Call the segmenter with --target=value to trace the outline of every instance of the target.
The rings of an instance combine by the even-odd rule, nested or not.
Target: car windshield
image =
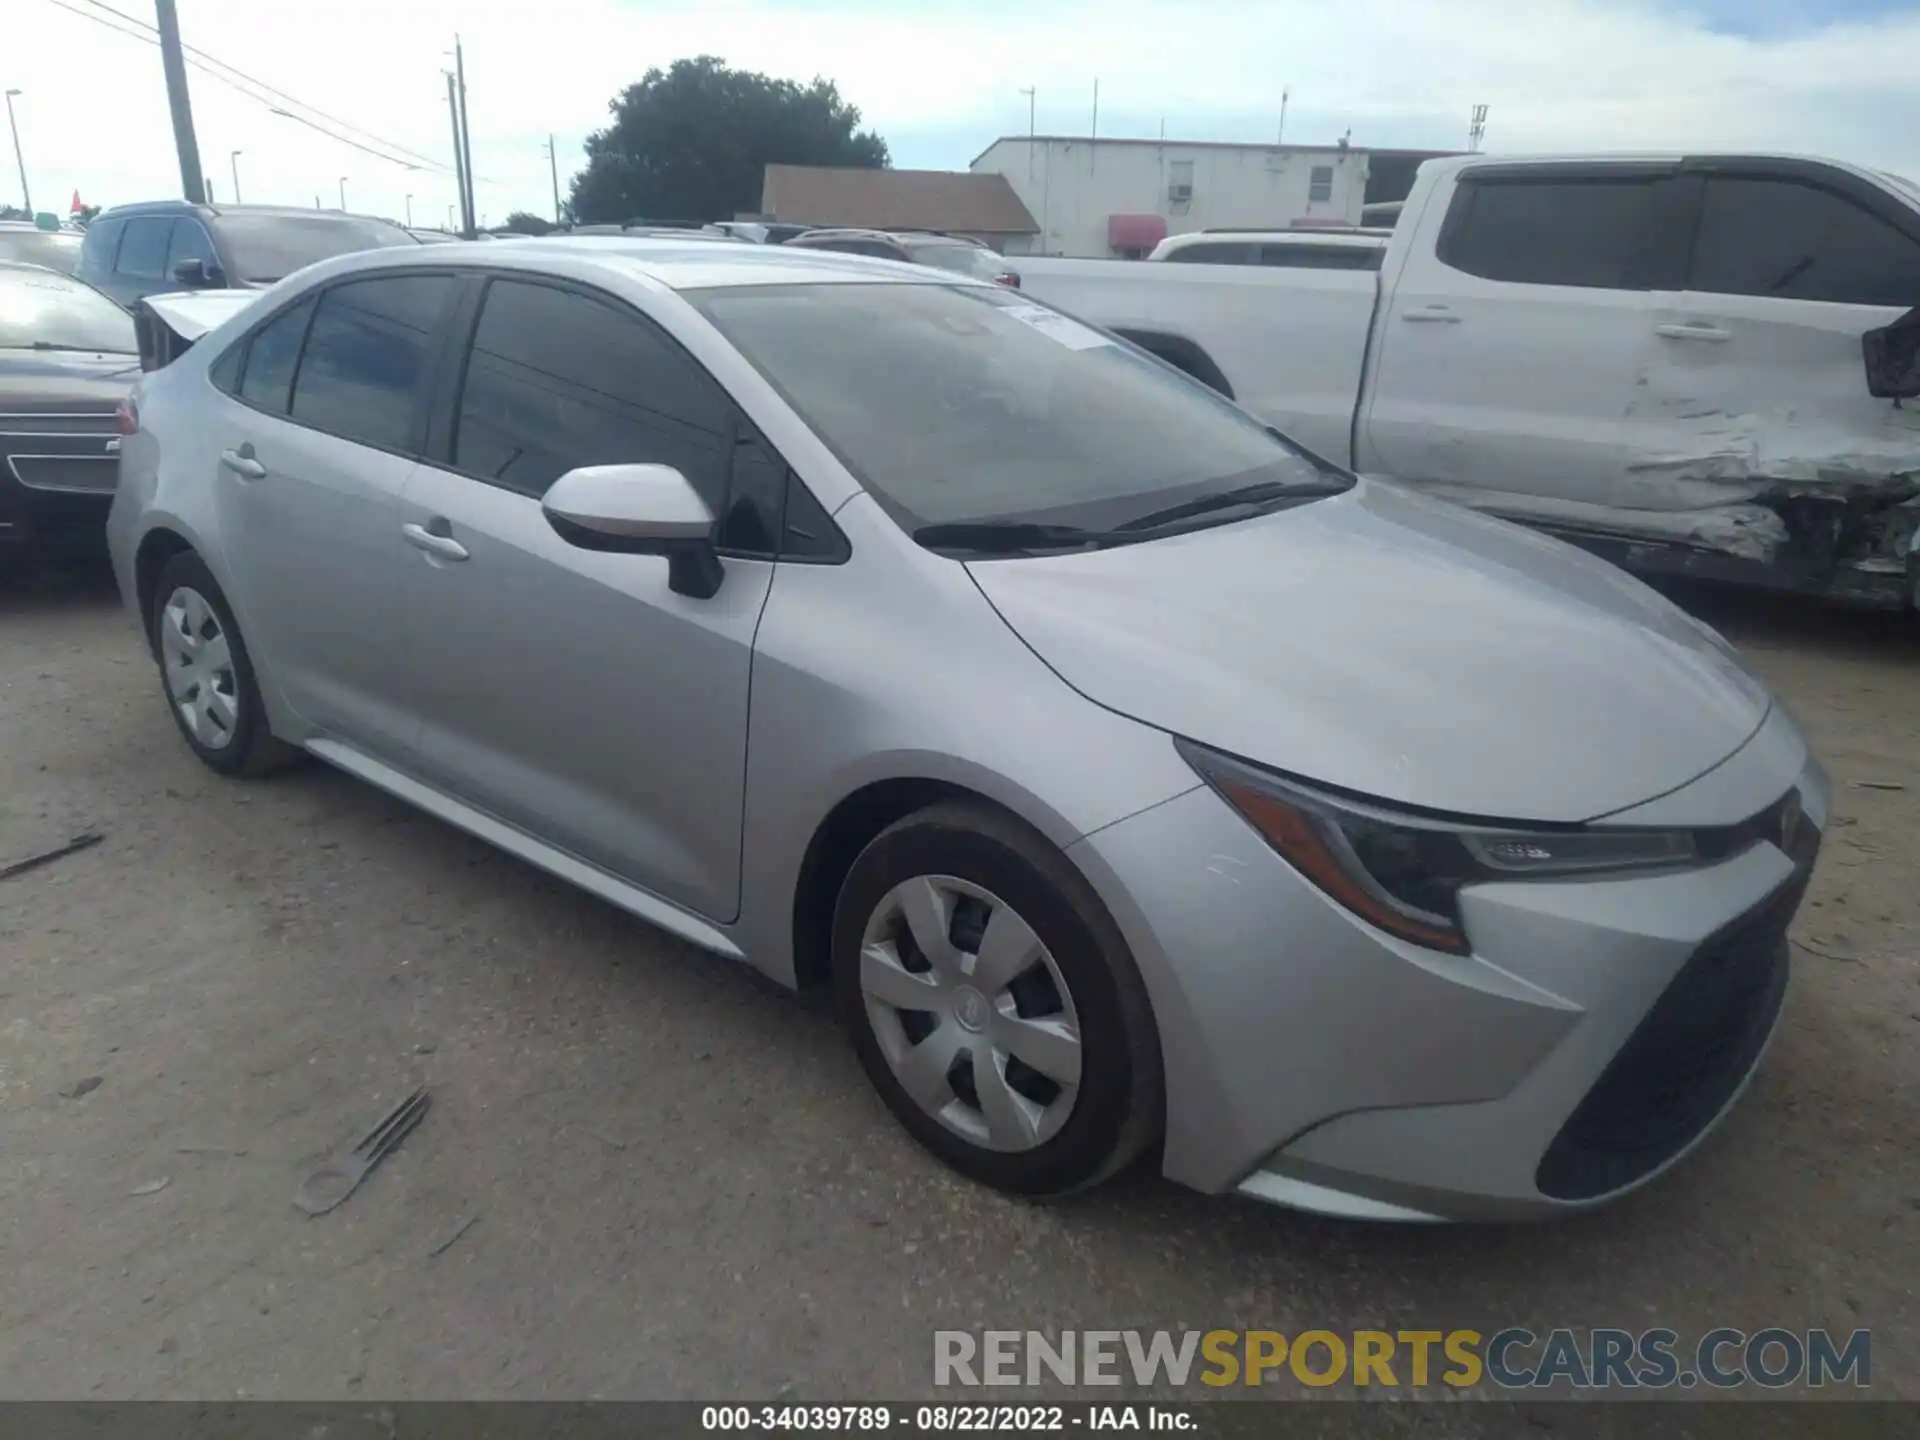
[[[22,229],[0,229],[0,261],[15,262],[44,266],[71,275],[77,265],[82,239],[78,234]]]
[[[687,292],[688,297],[772,384],[907,529],[988,520],[1114,527],[1175,504],[1265,481],[1311,489],[1337,481],[1237,407],[1133,347],[1003,289],[937,284],[852,283],[736,287]]]
[[[124,310],[85,284],[52,271],[0,268],[0,349],[39,349],[138,354],[138,344],[133,320]]]
[[[254,214],[227,212],[217,218],[219,235],[231,257],[238,282],[274,282],[306,266],[337,255],[378,248],[419,244],[404,228],[378,219],[342,215]]]
[[[975,246],[956,244],[910,246],[910,253],[915,262],[983,279],[992,279],[1005,272],[1006,268],[996,253]]]

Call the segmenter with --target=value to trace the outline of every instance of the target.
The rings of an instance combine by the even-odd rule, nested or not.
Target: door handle
[[[237,450],[231,448],[221,451],[220,460],[221,465],[245,480],[256,480],[264,478],[267,473],[266,467],[255,458],[251,443],[244,443]]]
[[[1655,333],[1663,338],[1721,343],[1728,341],[1733,337],[1730,331],[1714,326],[1702,324],[1670,324],[1656,324]]]
[[[1405,321],[1419,323],[1458,324],[1461,317],[1442,306],[1430,306],[1423,309],[1402,312],[1401,318]]]
[[[450,535],[437,534],[418,524],[409,522],[402,525],[402,533],[406,540],[420,550],[450,561],[462,561],[468,559],[469,551]]]

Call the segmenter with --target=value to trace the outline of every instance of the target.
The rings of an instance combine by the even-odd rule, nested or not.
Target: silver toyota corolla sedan
[[[129,406],[110,538],[119,580],[184,741],[216,771],[249,776],[306,751],[693,942],[791,985],[829,984],[874,1088],[913,1137],[965,1175],[1028,1195],[1083,1188],[1145,1156],[1186,1185],[1350,1216],[1413,1219],[1542,1215],[1592,1206],[1644,1183],[1691,1149],[1736,1099],[1775,1029],[1787,980],[1787,933],[1828,818],[1828,785],[1795,724],[1716,636],[1622,573],[1550,540],[1336,470],[1153,358],[1003,288],[943,272],[821,252],[659,241],[525,242],[343,256],[290,277],[141,383]]]

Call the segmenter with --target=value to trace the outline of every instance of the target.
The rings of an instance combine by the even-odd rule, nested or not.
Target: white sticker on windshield
[[[1064,315],[1030,304],[1013,304],[999,307],[1004,315],[1026,325],[1071,350],[1086,350],[1111,344],[1112,340],[1099,332]]]

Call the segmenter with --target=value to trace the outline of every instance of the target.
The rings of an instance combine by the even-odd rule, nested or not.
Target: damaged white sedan
[[[1505,159],[1470,155],[1426,162],[1406,202],[1379,272],[1022,259],[1026,291],[1109,328],[1225,393],[1334,461],[1562,535],[1638,571],[1694,574],[1897,609],[1920,602],[1920,410],[1902,404],[1920,393],[1920,193],[1908,181],[1841,162],[1748,154]]]

